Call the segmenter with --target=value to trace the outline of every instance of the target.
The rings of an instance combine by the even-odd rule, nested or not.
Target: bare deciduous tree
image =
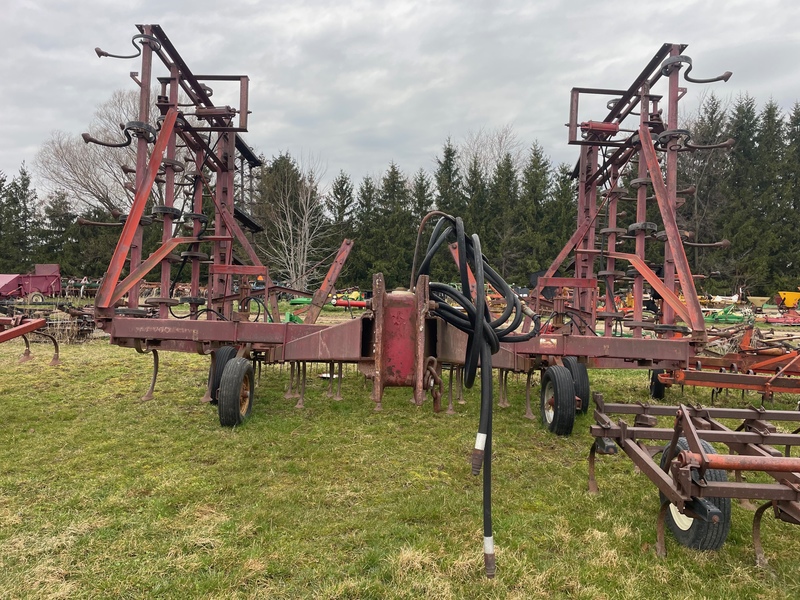
[[[129,171],[136,166],[136,142],[121,148],[112,148],[84,142],[80,135],[56,130],[35,157],[35,169],[50,192],[63,191],[67,193],[73,206],[126,211],[132,202],[134,177]],[[88,131],[94,138],[115,143],[122,141],[121,127],[130,121],[138,120],[139,100],[139,90],[116,90],[110,99],[98,107]],[[160,112],[153,105],[149,121],[154,124]],[[155,186],[154,193],[158,194],[160,190]]]
[[[511,156],[512,162],[517,171],[521,171],[524,165],[526,148],[516,135],[511,124],[507,124],[501,127],[491,131],[481,128],[477,131],[469,131],[458,148],[459,167],[460,173],[467,173],[474,160],[478,164],[484,174],[492,173],[496,165],[502,161],[507,154]]]
[[[265,231],[258,241],[257,247],[267,258],[272,271],[285,278],[288,285],[295,288],[307,290],[316,285],[321,278],[321,264],[330,250],[325,244],[329,225],[324,208],[325,190],[319,187],[325,170],[319,157],[304,154],[298,162],[287,153],[278,156],[263,168],[261,184],[261,197],[257,207],[258,215],[265,220]]]

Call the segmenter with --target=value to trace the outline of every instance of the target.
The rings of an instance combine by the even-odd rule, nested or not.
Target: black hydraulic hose
[[[483,468],[483,528],[485,573],[488,578],[493,578],[496,573],[496,563],[494,545],[492,521],[491,486],[492,425],[492,412],[491,408],[493,401],[492,387],[493,385],[491,368],[481,370],[481,405],[488,404],[490,408],[487,413],[487,430],[484,447],[485,456]],[[492,361],[488,346],[484,345],[482,351],[482,360]]]
[[[481,368],[481,401],[479,425],[472,457],[472,473],[477,476],[483,467],[483,520],[485,573],[490,579],[496,573],[491,504],[491,465],[493,392],[492,355],[499,351],[501,342],[521,342],[539,335],[540,318],[521,303],[519,298],[505,281],[489,265],[481,251],[480,238],[476,235],[466,236],[462,219],[439,213],[431,213],[442,215],[433,230],[426,253],[417,273],[412,273],[412,282],[420,275],[428,274],[433,256],[451,235],[455,234],[461,290],[442,283],[430,282],[430,297],[435,303],[434,314],[468,335],[464,369],[464,385],[470,389],[474,383],[479,364]],[[487,282],[505,298],[506,307],[500,316],[493,319],[486,299],[484,286]],[[514,334],[525,315],[531,316],[534,324],[533,330],[526,334]],[[468,264],[472,266],[475,282],[474,299],[470,288]],[[461,310],[447,303],[447,298],[456,304]],[[421,223],[420,231],[428,219],[429,215]]]
[[[273,318],[269,311],[267,306],[263,300],[259,297],[251,296],[250,299],[254,301],[262,307],[264,311],[265,317],[265,322],[274,322]],[[261,314],[259,308],[259,316]],[[258,318],[257,316],[256,320],[257,322]]]

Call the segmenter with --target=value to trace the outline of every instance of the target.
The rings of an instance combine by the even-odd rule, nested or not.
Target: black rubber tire
[[[590,402],[590,385],[588,371],[585,364],[578,361],[576,357],[566,356],[563,359],[564,366],[569,370],[573,380],[575,391],[575,395],[580,398],[581,402],[580,412],[585,415],[588,410]]]
[[[218,399],[218,412],[220,425],[232,427],[241,424],[250,416],[252,409],[254,389],[254,373],[252,363],[247,358],[233,358],[225,367],[219,388]]]
[[[714,497],[707,499],[721,510],[722,517],[719,523],[715,524],[698,519],[685,520],[689,517],[680,514],[675,506],[671,504],[666,514],[666,524],[679,544],[686,547],[701,550],[717,550],[721,548],[726,540],[730,530],[731,522],[731,499]],[[727,481],[727,474],[726,470],[708,469],[704,475],[707,482],[722,482]],[[678,451],[689,450],[688,442],[685,437],[680,437],[677,444]],[[708,442],[700,440],[706,454],[715,454],[716,452]],[[661,455],[661,468],[665,467],[668,444]],[[667,500],[664,494],[660,492],[660,499],[662,503]]]
[[[666,385],[658,379],[658,375],[664,373],[664,369],[656,369],[650,371],[650,385],[649,389],[650,397],[654,399],[664,399],[665,395]]]
[[[572,376],[567,368],[559,365],[553,365],[546,370],[542,377],[541,390],[540,413],[543,426],[556,435],[571,435],[575,418],[575,389]]]
[[[45,299],[44,295],[40,292],[34,292],[29,295],[28,300],[30,304],[38,303],[42,303],[46,300]]]
[[[218,404],[218,391],[225,367],[229,361],[235,357],[237,352],[237,348],[233,346],[222,346],[215,351],[215,360],[209,368],[209,377],[211,400],[212,405]]]

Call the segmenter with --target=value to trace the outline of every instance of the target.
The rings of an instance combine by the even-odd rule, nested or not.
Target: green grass
[[[702,553],[682,548],[668,535],[666,560],[655,557],[656,488],[622,455],[598,460],[599,495],[586,492],[590,416],[579,416],[573,437],[556,438],[523,417],[524,379],[511,382],[511,409],[497,409],[494,421],[494,508],[498,574],[492,582],[483,577],[481,505],[481,478],[470,475],[469,460],[478,420],[477,390],[468,391],[468,403],[454,416],[432,413],[430,400],[420,409],[410,403],[410,389],[387,389],[383,413],[375,413],[362,375],[346,372],[341,403],[326,398],[327,382],[311,375],[304,410],[283,396],[289,378],[285,370],[266,368],[259,385],[252,418],[240,428],[220,429],[214,407],[201,404],[209,358],[165,353],[154,401],[139,402],[149,380],[150,358],[99,341],[62,348],[62,367],[48,367],[50,348],[36,344],[34,362],[15,364],[23,345],[13,341],[0,346],[0,598],[700,598],[796,598],[800,590],[800,530],[766,515],[762,527],[769,568],[756,569],[750,532],[752,514],[734,502],[732,532],[721,552]],[[592,387],[613,402],[646,401],[647,372],[590,372]],[[708,390],[686,391],[686,400],[708,402]],[[779,407],[794,408],[795,399],[779,398]],[[668,401],[680,401],[680,391],[668,390]],[[726,400],[741,405],[738,394]]]

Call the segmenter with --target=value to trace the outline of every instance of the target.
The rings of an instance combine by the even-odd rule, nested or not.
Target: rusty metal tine
[[[531,408],[531,382],[533,371],[529,370],[527,374],[526,381],[526,409],[524,417],[532,420],[535,418]]]
[[[333,400],[342,400],[341,391],[341,386],[343,374],[343,363],[340,361],[338,364],[337,388],[336,393]]]
[[[154,395],[154,390],[156,383],[158,375],[159,369],[159,355],[157,350],[154,349],[150,351],[153,356],[153,372],[149,388],[145,395],[140,398],[141,401],[148,401],[153,399]]]
[[[306,385],[306,373],[307,363],[303,360],[302,367],[298,364],[298,377],[299,379],[298,384],[300,389],[298,401],[294,408],[304,408],[305,393]],[[302,379],[300,380],[301,367],[302,369]]]
[[[596,449],[596,443],[592,443],[588,458],[588,491],[593,494],[599,493],[599,488],[596,481],[595,471]]]
[[[463,393],[463,368],[460,366],[456,366],[456,379],[457,399],[458,404],[466,404]]]
[[[448,386],[449,394],[449,404],[452,405],[453,401],[453,382],[454,368],[453,364],[449,364],[449,382]]]
[[[60,354],[58,341],[56,339],[53,335],[39,331],[35,331],[34,333],[47,338],[53,343],[54,347],[54,354],[49,365],[52,366],[57,366],[61,364],[59,358]]]
[[[22,335],[20,336],[25,344],[25,349],[19,359],[17,363],[23,363],[28,361],[32,359],[33,357],[30,350],[30,343],[26,335]]]
[[[773,506],[773,501],[770,500],[759,507],[754,514],[752,530],[753,542],[756,560],[756,565],[760,568],[766,567],[768,562],[763,550],[763,547],[761,541],[761,522],[763,514],[769,506]]]
[[[288,399],[293,397],[293,388],[295,373],[295,365],[294,361],[290,361],[290,374],[289,385],[287,390],[284,396],[284,398]]]

